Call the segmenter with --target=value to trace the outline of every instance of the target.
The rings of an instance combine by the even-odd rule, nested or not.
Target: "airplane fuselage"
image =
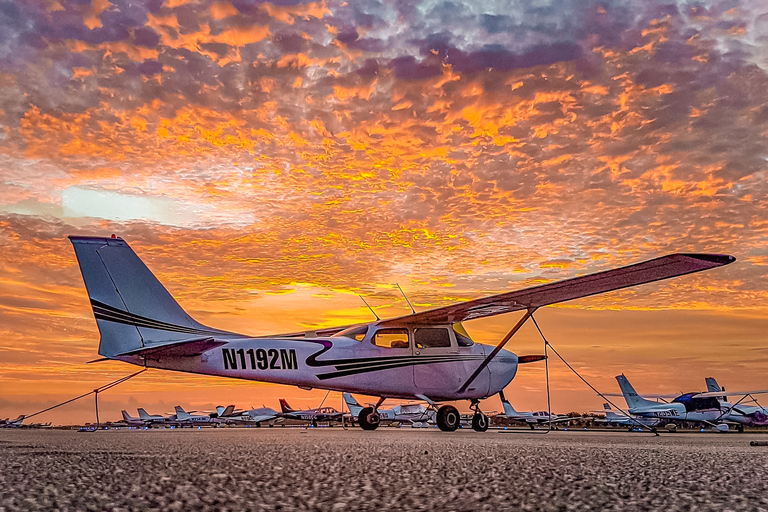
[[[318,388],[388,397],[412,399],[415,395],[423,395],[435,400],[471,399],[488,397],[502,390],[513,378],[517,370],[517,355],[503,349],[464,392],[458,390],[492,348],[483,345],[459,346],[450,326],[445,327],[450,333],[450,346],[417,349],[412,342],[403,348],[375,346],[370,340],[376,331],[376,325],[370,323],[366,339],[358,340],[343,336],[321,337],[252,338],[222,336],[223,345],[195,355],[163,357],[162,353],[144,356],[119,356],[118,359],[141,366],[298,386],[302,388]]]

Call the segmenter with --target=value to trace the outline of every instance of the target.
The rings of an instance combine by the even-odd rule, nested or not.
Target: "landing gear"
[[[377,429],[380,423],[380,416],[373,407],[366,407],[361,410],[358,416],[357,420],[363,430],[369,430],[371,431]]]
[[[443,405],[438,410],[436,419],[438,427],[442,431],[451,432],[457,430],[460,425],[460,415],[458,411],[455,407],[448,405]]]
[[[740,423],[737,427],[737,432],[740,433],[744,433],[744,426],[741,424]]]
[[[479,408],[479,400],[472,400],[471,402],[470,409],[474,411],[472,419],[472,427],[475,431],[479,432],[483,432],[487,431],[489,425],[489,421],[488,417],[481,412]]]
[[[472,421],[472,427],[475,431],[480,432],[486,432],[489,426],[489,421],[488,417],[481,412],[477,411],[473,416]]]

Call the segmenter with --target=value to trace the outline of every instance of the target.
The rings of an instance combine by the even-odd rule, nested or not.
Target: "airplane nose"
[[[490,395],[495,394],[504,389],[514,378],[516,374],[518,366],[518,356],[508,350],[502,349],[497,355],[489,366],[490,374]]]

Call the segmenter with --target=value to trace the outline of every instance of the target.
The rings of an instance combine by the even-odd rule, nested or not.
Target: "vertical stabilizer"
[[[289,405],[286,400],[281,398],[280,400],[279,398],[279,404],[280,402],[282,412],[285,414],[293,412],[296,412]]]
[[[355,419],[359,415],[363,408],[350,393],[342,393],[343,397],[350,411],[350,413]]]
[[[657,405],[655,402],[645,399],[639,396],[624,374],[615,377],[621,389],[623,395],[629,408],[633,408],[646,405]]]
[[[139,418],[144,420],[151,419],[151,417],[143,408],[139,408],[137,409],[139,416]]]
[[[717,382],[715,378],[711,377],[706,377],[705,381],[707,385],[707,391],[710,392],[716,392],[723,391]]]
[[[226,333],[205,326],[192,319],[181,307],[124,240],[120,238],[70,236],[101,335],[99,353],[104,356],[111,357],[155,344],[186,340],[194,336],[222,334]]]

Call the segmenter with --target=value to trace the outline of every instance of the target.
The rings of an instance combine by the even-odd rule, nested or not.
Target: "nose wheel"
[[[473,400],[470,405],[470,409],[474,411],[472,419],[472,427],[475,431],[480,432],[484,432],[488,430],[489,424],[489,418],[479,410],[479,401]]]

